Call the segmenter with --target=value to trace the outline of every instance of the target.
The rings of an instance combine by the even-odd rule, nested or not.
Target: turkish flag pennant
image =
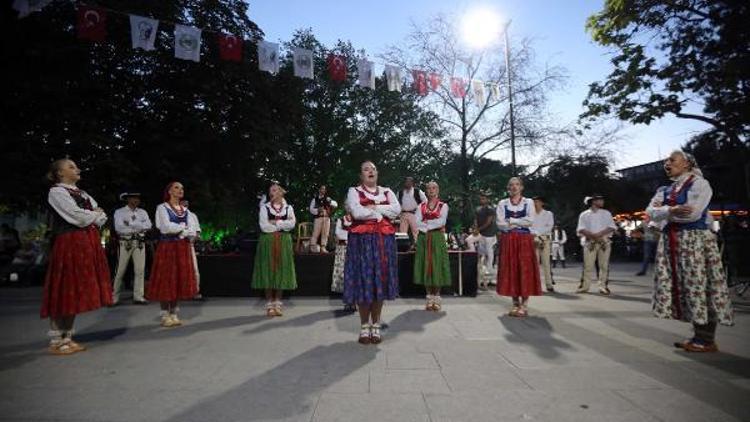
[[[455,97],[464,98],[466,95],[466,87],[463,78],[457,77],[451,77],[451,95]]]
[[[229,61],[242,62],[243,39],[234,35],[228,34],[219,34],[219,55],[222,60]]]
[[[91,6],[79,6],[77,10],[77,34],[79,39],[95,42],[101,42],[105,41],[107,37],[106,22],[106,11],[102,8]]]
[[[417,93],[422,96],[427,96],[428,90],[427,75],[425,71],[416,70],[412,70],[413,78],[414,82],[414,88]]]
[[[327,65],[329,74],[332,81],[341,82],[346,81],[347,71],[346,60],[345,56],[330,54],[327,59]]]
[[[429,77],[430,87],[432,91],[437,91],[440,86],[442,81],[442,77],[440,74],[434,73],[430,73]]]

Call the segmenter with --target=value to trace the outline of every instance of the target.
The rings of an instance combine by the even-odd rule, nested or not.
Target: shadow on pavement
[[[509,342],[529,345],[538,356],[544,359],[554,359],[561,355],[559,349],[569,349],[573,347],[570,344],[561,340],[557,339],[552,336],[553,329],[545,317],[530,316],[525,318],[520,318],[503,315],[498,318],[502,324],[511,334],[506,335],[506,338]]]
[[[252,377],[245,382],[224,393],[205,399],[167,420],[167,422],[265,420],[295,420],[301,415],[310,413],[316,404],[318,394],[375,360],[380,347],[373,345],[359,345],[354,336],[351,341],[318,346],[306,351],[267,371]],[[392,341],[402,334],[424,331],[424,325],[442,318],[445,313],[431,313],[419,310],[410,310],[400,314],[390,321],[390,328],[384,338],[385,343]],[[317,321],[325,316],[332,317],[332,311],[316,312]],[[303,320],[305,315],[289,321],[289,325],[300,323],[304,326],[305,322],[296,320]],[[358,321],[352,320],[351,324],[358,327]],[[355,380],[355,385],[362,385]],[[341,387],[347,390],[346,384]]]

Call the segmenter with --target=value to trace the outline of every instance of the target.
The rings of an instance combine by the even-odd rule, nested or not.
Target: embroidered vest
[[[86,228],[79,227],[66,221],[51,205],[48,205],[51,211],[49,220],[50,232],[52,237],[65,233],[79,230],[83,230]],[[79,208],[92,211],[93,207],[90,200],[86,197],[84,197],[84,193],[82,190],[63,187],[73,199]]]
[[[694,180],[691,176],[680,189],[681,190],[674,192],[677,187],[677,183],[672,184],[672,185],[664,190],[663,203],[672,206],[679,205],[683,205],[687,203],[688,193],[694,184]],[[663,229],[666,233],[673,227],[679,230],[704,230],[709,229],[706,220],[708,210],[707,206],[702,212],[701,216],[698,221],[688,223],[674,222],[669,222]]]
[[[360,220],[354,220],[350,229],[350,233],[360,234],[371,233],[378,233],[384,235],[393,235],[396,231],[389,219],[383,216],[383,219],[379,222],[375,220],[368,220],[364,221]],[[361,206],[375,205],[375,201],[367,197],[363,191],[359,189],[356,189],[359,197],[359,201]],[[387,193],[387,190],[383,190],[385,200],[377,205],[389,205],[390,203]]]
[[[184,214],[179,214],[170,206],[166,207],[170,223],[178,224],[183,224],[188,225],[189,218],[188,216],[189,212],[186,208]],[[163,234],[163,232],[160,236],[160,240],[179,240],[179,234]]]
[[[522,210],[514,211],[510,210],[506,204],[504,207],[505,219],[507,220],[511,218],[522,218],[527,216],[528,209],[528,204],[524,199],[524,206]],[[530,229],[525,227],[517,227],[510,230],[511,232],[522,233],[530,233]]]

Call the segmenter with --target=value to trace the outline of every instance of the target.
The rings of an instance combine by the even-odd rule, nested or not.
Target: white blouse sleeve
[[[685,205],[692,207],[692,211],[688,216],[680,217],[673,215],[669,218],[673,221],[683,223],[689,223],[701,220],[703,212],[708,206],[712,197],[712,189],[708,181],[702,178],[698,178],[689,189],[687,193],[687,201]]]
[[[314,216],[317,216],[318,214],[318,210],[315,206],[315,198],[313,198],[310,203],[309,208],[310,213]]]
[[[505,219],[504,204],[505,199],[498,202],[496,209],[496,223],[498,228],[502,231],[506,231],[510,230],[510,225],[509,221]]]
[[[386,189],[384,195],[388,200],[390,204],[377,205],[376,208],[379,213],[383,216],[390,219],[395,219],[401,212],[401,207],[394,193],[390,189]]]
[[[347,240],[348,236],[348,232],[344,229],[342,221],[342,217],[336,220],[335,231],[335,233],[337,240]]]
[[[330,202],[330,205],[332,209],[339,207],[337,201],[334,200],[329,198]]]
[[[265,205],[260,208],[259,217],[259,225],[262,232],[267,233],[272,233],[280,230],[278,226],[270,223],[268,217],[268,212],[267,205]]]
[[[374,210],[364,207],[360,203],[358,194],[355,188],[351,187],[347,194],[347,204],[351,210],[351,214],[354,220],[374,220],[379,219],[380,214]]]
[[[58,187],[54,187],[50,189],[48,196],[48,202],[52,207],[63,219],[69,223],[79,227],[86,227],[97,222],[97,225],[103,217],[106,222],[106,216],[105,214],[83,209],[79,207],[71,196],[64,188]],[[91,198],[92,206],[96,203]]]
[[[191,211],[188,211],[188,229],[191,233],[193,235],[197,235],[197,233],[201,231],[199,220],[196,214]]]
[[[657,191],[650,201],[646,209],[646,212],[652,221],[662,221],[668,219],[669,215],[669,206],[663,204],[664,192],[667,187],[661,186]]]
[[[438,229],[443,227],[446,225],[449,208],[447,204],[443,204],[440,214],[439,218],[432,220],[428,220],[426,223],[426,227],[427,231]]]
[[[583,237],[585,239],[581,232],[589,229],[586,225],[585,216],[587,215],[586,210],[579,215],[578,223],[576,231],[579,237]]]
[[[157,208],[155,217],[156,225],[157,229],[163,234],[179,234],[184,232],[187,228],[187,227],[180,224],[174,223],[169,220],[169,215],[165,205],[161,203]]]
[[[293,230],[296,225],[296,217],[292,206],[288,204],[287,213],[287,220],[280,220],[277,224],[278,229],[284,231],[289,231]]]

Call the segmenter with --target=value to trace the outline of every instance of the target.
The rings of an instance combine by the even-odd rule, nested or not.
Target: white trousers
[[[494,264],[494,247],[497,242],[497,236],[481,236],[479,241],[483,244],[477,248],[480,272],[479,274],[480,278],[480,283],[485,284],[495,283],[497,276],[497,268]]]
[[[564,248],[564,244],[557,244],[553,243],[552,246],[552,259],[555,260],[565,260]]]
[[[587,241],[583,248],[584,264],[584,268],[582,288],[587,291],[590,287],[591,277],[592,272],[595,271],[595,262],[599,263],[599,278],[598,282],[600,288],[608,286],[608,268],[611,250],[611,241],[603,241],[593,242]]]
[[[116,273],[114,278],[113,295],[113,301],[118,303],[122,288],[123,278],[129,263],[132,257],[134,270],[133,293],[133,299],[139,301],[144,300],[144,274],[146,251],[146,247],[138,248],[138,242],[134,241],[121,240],[119,245],[118,262]],[[128,247],[129,244],[133,247]]]
[[[319,252],[326,249],[327,244],[330,233],[330,229],[331,221],[329,217],[316,217],[314,220],[313,232],[309,243],[311,252]]]
[[[537,257],[544,280],[546,288],[552,288],[552,280],[550,255],[551,244],[551,240],[548,238],[540,238],[537,243],[535,248],[537,255]]]
[[[406,233],[410,232],[415,243],[418,236],[418,230],[416,222],[416,218],[415,213],[411,212],[402,212],[400,215],[400,225],[399,232]]]

